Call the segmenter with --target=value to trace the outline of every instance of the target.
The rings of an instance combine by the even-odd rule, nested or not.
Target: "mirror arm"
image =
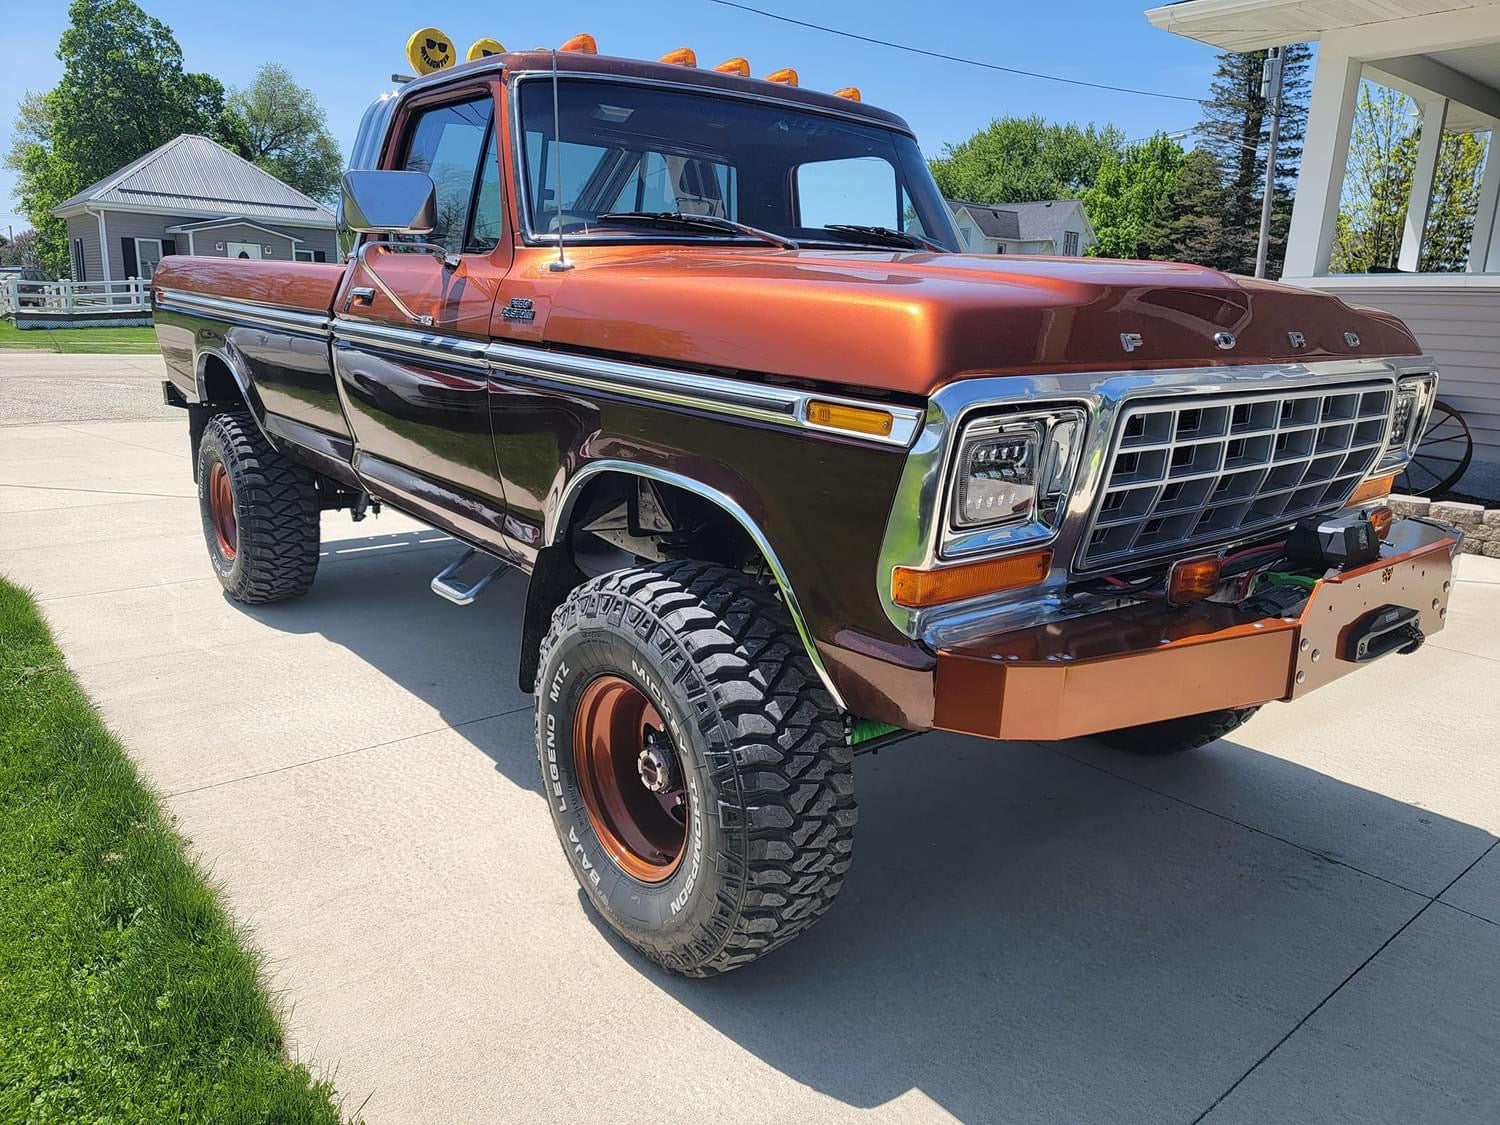
[[[382,279],[367,258],[369,250],[373,247],[380,247],[395,253],[395,247],[426,251],[438,259],[445,269],[456,269],[460,262],[459,256],[449,253],[446,247],[431,243],[400,243],[376,242],[367,240],[362,242],[355,256],[355,263],[363,267],[369,278],[400,312],[413,322],[424,327],[430,327],[434,324],[433,317],[416,313],[409,308]],[[352,294],[345,306],[346,313],[352,305]]]

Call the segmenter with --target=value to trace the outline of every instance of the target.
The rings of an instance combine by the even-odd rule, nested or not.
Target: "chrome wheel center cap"
[[[660,794],[668,791],[674,785],[673,765],[670,753],[654,745],[647,745],[638,756],[638,772],[643,785],[651,792]]]

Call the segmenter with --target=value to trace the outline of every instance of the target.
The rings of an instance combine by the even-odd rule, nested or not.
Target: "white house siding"
[[[1434,278],[1425,276],[1421,285],[1405,286],[1375,283],[1349,277],[1298,279],[1297,284],[1329,290],[1347,302],[1385,310],[1400,316],[1417,338],[1425,352],[1433,357],[1440,373],[1439,397],[1462,413],[1474,438],[1474,462],[1459,489],[1500,497],[1500,288],[1499,279],[1484,278],[1490,284],[1439,286]]]
[[[179,216],[119,211],[104,211],[107,243],[106,250],[109,256],[111,280],[121,280],[132,275],[127,273],[121,239],[126,238],[149,238],[177,242],[177,253],[187,253],[186,243],[182,236],[166,233],[166,227],[190,220]],[[102,275],[96,276],[91,265],[89,280],[102,280]],[[97,222],[94,233],[97,239]]]
[[[103,271],[98,232],[98,221],[94,215],[71,216],[66,220],[69,248],[69,273],[76,272],[73,263],[73,244],[75,239],[82,242],[85,273],[85,280],[90,281],[98,281],[103,279]]]
[[[245,224],[230,224],[192,232],[193,253],[200,256],[227,256],[227,247],[230,242],[252,243],[261,246],[263,260],[288,261],[293,259],[293,242],[290,236],[269,233],[263,229]],[[178,247],[180,253],[188,253],[187,234],[181,233],[175,236],[180,240]]]

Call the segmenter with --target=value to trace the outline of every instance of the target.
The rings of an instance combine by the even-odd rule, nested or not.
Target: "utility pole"
[[[1261,90],[1270,118],[1266,175],[1254,277],[1265,278],[1276,177],[1276,165],[1280,118],[1282,106],[1282,47],[1271,47],[1264,64]]]

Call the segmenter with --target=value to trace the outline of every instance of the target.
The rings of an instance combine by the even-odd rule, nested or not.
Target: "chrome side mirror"
[[[423,172],[386,170],[351,170],[343,176],[339,218],[340,224],[356,232],[378,234],[428,234],[437,226],[435,186],[430,176]]]

